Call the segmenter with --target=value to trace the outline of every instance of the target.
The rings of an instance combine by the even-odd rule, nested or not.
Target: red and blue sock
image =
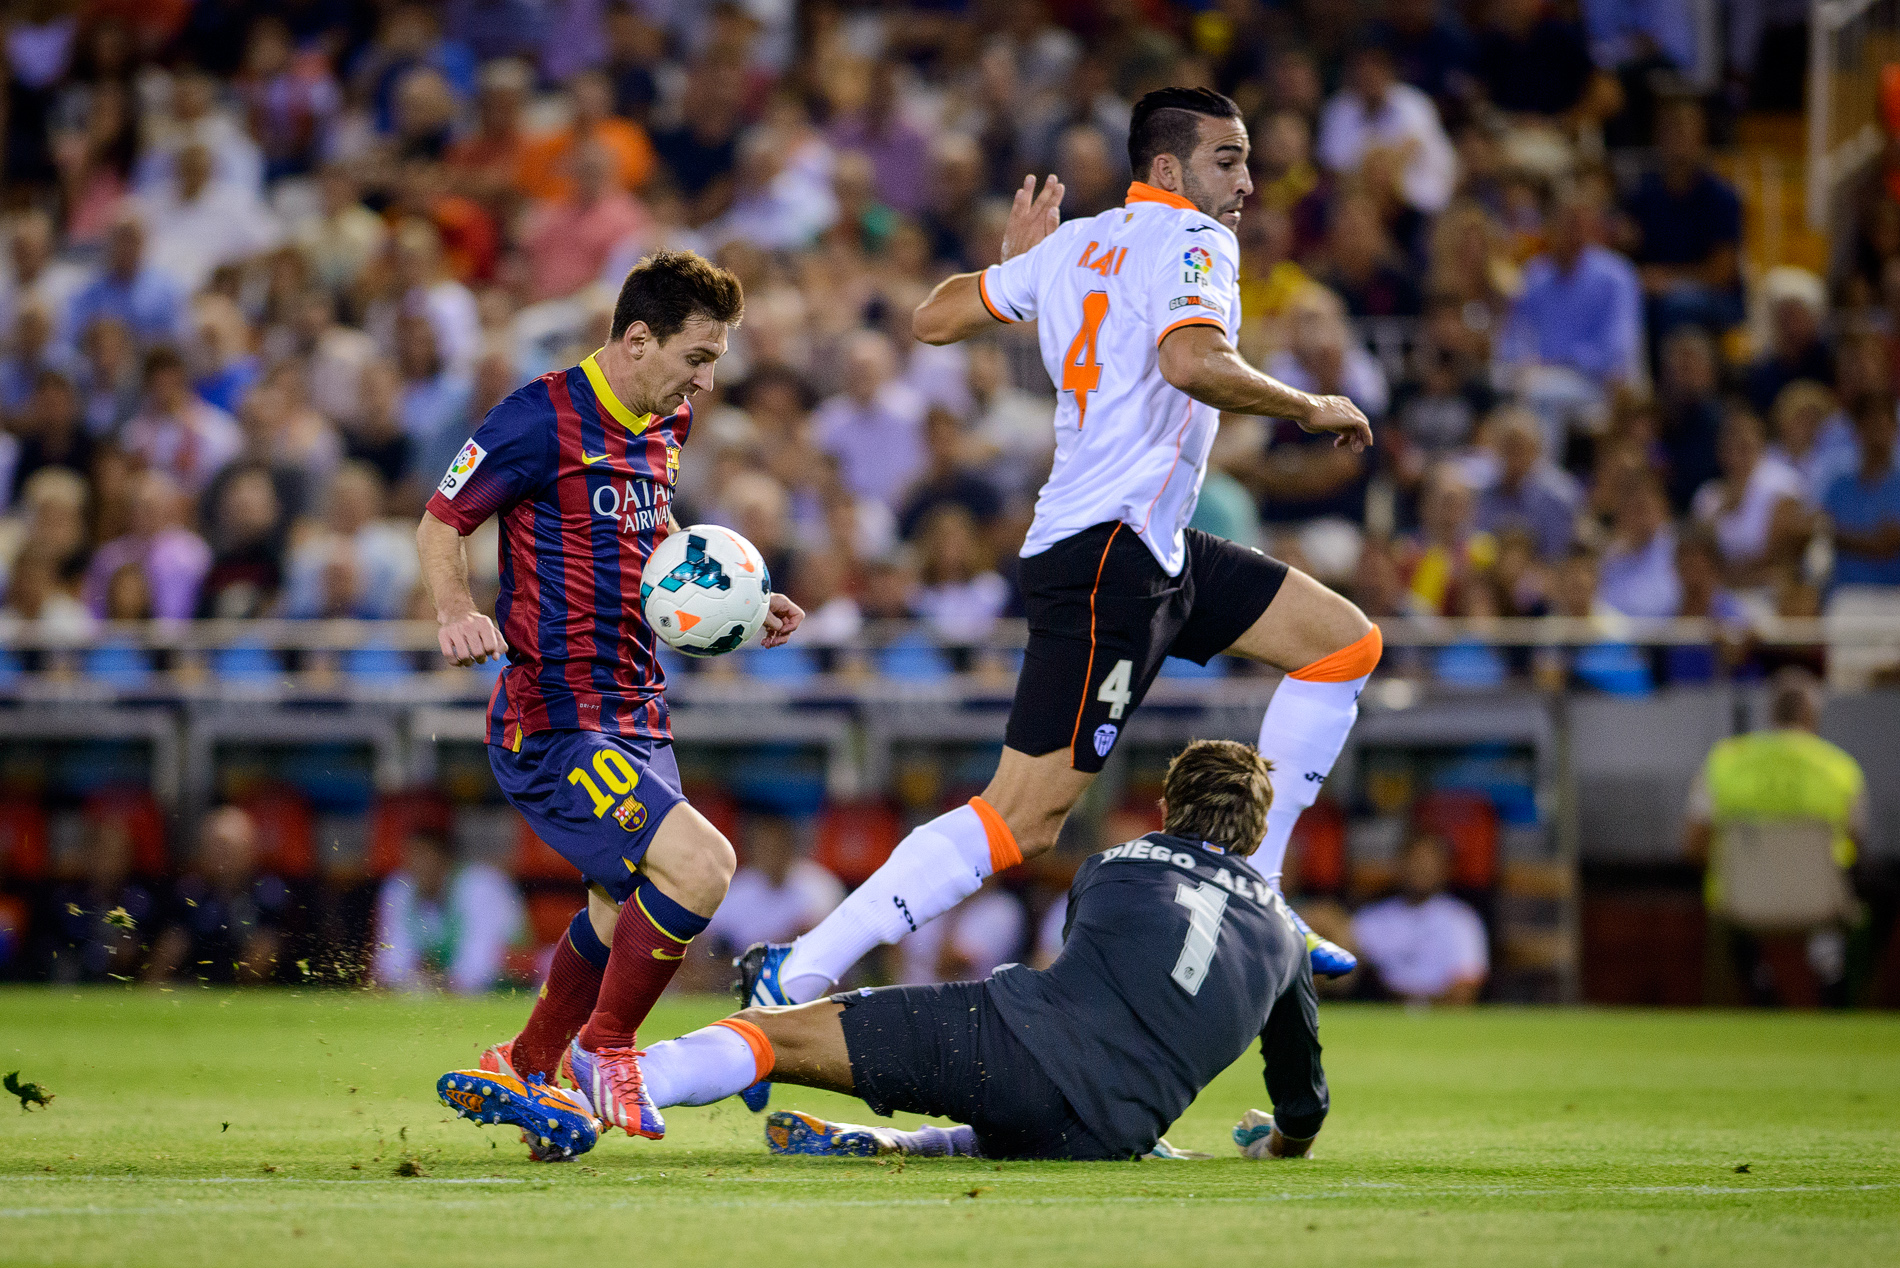
[[[550,968],[529,1018],[513,1046],[513,1062],[518,1073],[543,1082],[553,1082],[562,1053],[595,1010],[610,952],[595,932],[586,906],[577,912],[556,949]]]
[[[660,891],[649,878],[643,880],[621,910],[594,1011],[579,1033],[580,1046],[591,1052],[610,1047],[633,1047],[636,1031],[674,975],[692,939],[709,925],[710,917],[697,915]]]

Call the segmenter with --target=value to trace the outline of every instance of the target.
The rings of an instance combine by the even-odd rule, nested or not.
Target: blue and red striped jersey
[[[458,455],[427,506],[430,513],[466,536],[497,511],[501,514],[500,593],[495,616],[510,652],[489,705],[487,742],[518,748],[522,735],[556,729],[576,729],[666,739],[670,733],[656,639],[638,600],[641,569],[666,535],[679,455],[694,420],[689,403],[667,417],[635,414],[615,397],[593,355],[577,366],[543,375],[495,405]]]

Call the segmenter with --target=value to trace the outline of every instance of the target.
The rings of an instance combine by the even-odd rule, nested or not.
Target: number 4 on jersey
[[[1098,389],[1102,373],[1097,353],[1099,330],[1109,310],[1109,295],[1102,291],[1091,291],[1083,297],[1083,322],[1064,356],[1061,391],[1074,392],[1078,409],[1078,431],[1085,422],[1089,393]]]

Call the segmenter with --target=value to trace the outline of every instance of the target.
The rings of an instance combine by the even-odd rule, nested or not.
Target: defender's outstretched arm
[[[980,272],[954,275],[938,285],[913,314],[913,334],[921,342],[938,346],[953,343],[985,333],[1000,322],[983,301],[979,285]],[[1033,174],[1026,177],[1022,188],[1016,192],[1002,243],[1001,260],[1006,261],[1031,249],[1059,225],[1059,206],[1065,189],[1054,175],[1047,177],[1039,194],[1035,190],[1036,179]]]

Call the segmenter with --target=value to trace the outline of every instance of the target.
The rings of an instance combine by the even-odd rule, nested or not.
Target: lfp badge
[[[1184,283],[1205,284],[1211,270],[1212,262],[1211,254],[1204,247],[1194,246],[1184,251]]]

